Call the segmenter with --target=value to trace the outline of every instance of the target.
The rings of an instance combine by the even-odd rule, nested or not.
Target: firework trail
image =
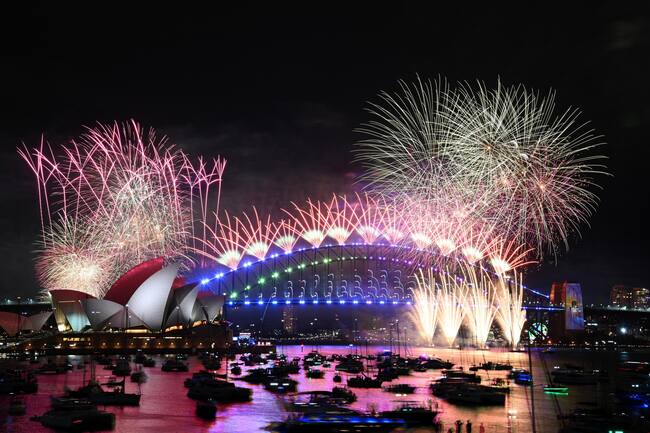
[[[416,275],[417,288],[414,292],[414,302],[408,315],[416,326],[421,337],[427,344],[432,344],[434,335],[436,329],[438,316],[437,293],[434,274],[430,268],[425,276],[421,269]]]
[[[462,323],[465,318],[467,311],[465,304],[464,306],[467,290],[467,285],[458,277],[445,272],[438,273],[438,294],[437,298],[438,310],[437,314],[438,318],[439,327],[448,346],[452,347]]]
[[[486,342],[497,312],[496,299],[496,290],[489,275],[485,272],[473,266],[466,266],[464,274],[465,279],[468,289],[466,293],[465,305],[467,321],[477,346],[481,348],[485,347]]]
[[[497,312],[496,319],[503,331],[506,339],[512,348],[516,348],[520,340],[522,330],[526,321],[526,314],[523,308],[523,300],[524,288],[521,282],[521,274],[515,272],[513,278],[501,276],[496,280],[495,284]]]

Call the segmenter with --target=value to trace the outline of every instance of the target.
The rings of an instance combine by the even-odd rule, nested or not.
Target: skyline
[[[253,205],[264,208],[287,206],[291,200],[351,191],[352,179],[361,169],[351,163],[350,149],[360,137],[352,131],[369,117],[362,111],[380,90],[395,90],[398,79],[413,79],[416,73],[431,79],[444,74],[450,81],[481,79],[493,84],[498,76],[509,84],[519,81],[543,93],[550,87],[556,90],[560,108],[578,107],[607,144],[604,149],[613,178],[605,179],[599,207],[581,239],[572,239],[570,250],[557,258],[557,265],[548,262],[526,273],[526,285],[548,291],[553,280],[581,282],[587,303],[604,301],[614,283],[648,286],[647,228],[642,221],[649,202],[643,183],[643,161],[649,152],[643,145],[643,127],[649,116],[642,106],[648,93],[641,80],[649,65],[637,56],[649,42],[647,25],[631,13],[619,20],[607,18],[607,10],[602,8],[582,30],[559,26],[560,33],[589,48],[581,53],[567,47],[555,53],[554,64],[570,63],[562,72],[544,65],[535,73],[516,64],[519,59],[534,67],[533,56],[497,54],[493,60],[482,57],[471,36],[482,33],[480,25],[455,42],[480,58],[460,61],[447,51],[440,67],[426,55],[408,52],[407,67],[390,67],[390,61],[373,59],[381,67],[376,71],[366,63],[375,52],[367,53],[354,63],[355,48],[368,38],[343,25],[341,33],[355,36],[349,46],[345,37],[333,40],[342,51],[326,53],[342,64],[365,65],[364,72],[351,68],[332,74],[335,67],[317,54],[328,51],[317,24],[306,40],[295,41],[283,34],[259,42],[257,54],[264,59],[264,46],[289,40],[294,44],[281,47],[275,54],[286,60],[314,42],[302,65],[265,62],[260,72],[250,58],[237,58],[236,44],[231,47],[229,67],[222,69],[220,59],[193,57],[225,35],[177,17],[178,31],[196,44],[165,45],[171,37],[155,27],[143,29],[139,39],[153,47],[151,53],[128,45],[123,65],[109,72],[91,68],[90,76],[68,68],[67,57],[56,51],[66,44],[92,45],[96,38],[77,40],[65,25],[51,29],[40,27],[34,40],[23,41],[32,53],[2,56],[13,67],[3,71],[5,82],[19,85],[3,88],[4,100],[14,101],[2,111],[10,126],[1,130],[4,180],[3,201],[15,204],[1,216],[9,236],[3,245],[3,294],[36,293],[33,277],[33,243],[38,236],[38,211],[33,199],[36,188],[26,167],[21,164],[14,149],[22,143],[35,146],[41,131],[53,145],[80,134],[81,125],[133,118],[162,132],[192,156],[223,156],[230,161],[224,175],[222,208],[236,210]],[[29,69],[42,58],[62,87],[47,88],[47,81]],[[167,48],[171,70],[157,69],[157,53]],[[611,69],[594,71],[593,82],[583,79],[589,68],[588,60]],[[114,42],[98,26],[90,34],[108,45]],[[607,78],[616,79],[620,93],[598,83]],[[609,46],[606,38],[588,39],[590,34],[620,36]],[[184,60],[193,60],[188,71],[178,64]],[[516,52],[517,40],[503,44]],[[414,11],[401,10],[410,19],[415,21]],[[633,202],[630,214],[620,211]],[[214,82],[207,70],[220,74]],[[123,69],[139,70],[129,77]],[[539,50],[545,41],[533,40]],[[539,15],[535,24],[542,25],[544,17]],[[310,71],[314,80],[300,73]],[[332,69],[317,70],[326,63]],[[281,191],[268,198],[268,191]],[[402,24],[406,33],[415,31]],[[613,64],[627,65],[619,70]]]

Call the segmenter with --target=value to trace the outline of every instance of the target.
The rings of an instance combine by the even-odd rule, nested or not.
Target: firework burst
[[[98,125],[85,131],[79,139],[53,149],[42,140],[38,147],[31,149],[24,147],[17,150],[36,176],[42,228],[37,269],[42,286],[49,290],[63,288],[84,291],[100,298],[120,275],[141,262],[160,256],[183,261],[189,266],[188,241],[196,237],[194,231],[196,221],[205,222],[208,214],[208,201],[214,198],[214,184],[219,184],[216,193],[218,199],[225,160],[218,158],[209,163],[200,159],[197,167],[191,164],[189,157],[162,138],[158,138],[153,130],[144,131],[135,121],[122,124]]]
[[[453,90],[445,81],[431,83],[418,80],[413,86],[400,81],[400,92],[394,95],[385,93],[380,94],[381,104],[373,104],[369,110],[374,119],[359,130],[369,137],[357,144],[356,157],[368,170],[363,179],[374,192],[393,197],[406,196],[433,209],[436,219],[441,211],[450,212],[474,223],[490,225],[496,234],[533,248],[536,255],[556,255],[562,246],[568,249],[568,241],[593,212],[597,203],[595,177],[604,174],[603,157],[594,154],[600,139],[578,122],[578,111],[570,110],[556,115],[554,93],[543,97],[520,86],[507,87],[498,82],[496,89],[490,90],[482,82],[474,87],[465,84]],[[444,238],[443,251],[452,249],[451,239]]]

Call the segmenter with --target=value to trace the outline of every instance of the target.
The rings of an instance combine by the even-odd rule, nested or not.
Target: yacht
[[[310,368],[305,374],[307,378],[316,379],[320,379],[324,377],[324,373],[322,370],[318,369],[314,369]]]
[[[248,388],[236,387],[233,383],[222,380],[213,380],[200,382],[190,388],[187,395],[191,399],[204,401],[207,400],[211,400],[217,402],[242,402],[251,400],[252,391]]]
[[[189,369],[187,364],[179,360],[175,359],[170,359],[165,362],[161,368],[162,371],[169,372],[187,372]]]
[[[395,385],[390,385],[384,388],[384,391],[396,394],[413,394],[415,391],[416,387],[408,384],[393,384]]]
[[[113,430],[115,426],[115,415],[104,411],[98,410],[96,406],[88,400],[78,399],[54,399],[52,409],[41,416],[33,417],[30,419],[40,422],[43,426],[58,430],[71,431],[90,431]]]
[[[430,406],[424,406],[418,402],[408,401],[400,402],[399,406],[393,410],[381,412],[382,417],[395,418],[403,419],[409,426],[433,425],[436,417],[439,413],[439,410]]]
[[[351,414],[306,414],[297,418],[291,417],[284,422],[274,426],[274,431],[286,433],[321,433],[344,432],[369,432],[380,433],[389,432],[395,429],[407,425],[403,419],[396,419],[374,416],[370,416]]]
[[[294,380],[287,377],[276,377],[270,376],[263,382],[264,388],[268,391],[280,393],[295,392],[297,388],[297,381]]]
[[[117,406],[139,406],[141,395],[139,394],[125,392],[125,379],[115,385],[113,391],[107,391],[103,389],[101,384],[93,380],[89,381],[87,385],[81,387],[76,390],[68,390],[63,398],[82,399],[86,399],[93,404],[108,406],[108,405]]]
[[[348,378],[347,383],[349,387],[364,388],[381,388],[382,380],[377,378],[373,378],[363,375],[359,376]]]

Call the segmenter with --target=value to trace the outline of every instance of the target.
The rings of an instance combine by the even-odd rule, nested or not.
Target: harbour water
[[[571,350],[546,353],[537,350],[532,352],[532,368],[535,384],[532,388],[513,384],[504,406],[486,407],[466,407],[450,404],[432,395],[427,385],[441,375],[439,370],[431,370],[422,373],[414,372],[391,382],[414,384],[417,388],[413,395],[396,396],[378,389],[353,389],[359,399],[349,407],[362,411],[393,409],[403,400],[430,403],[439,407],[445,433],[458,418],[464,422],[471,420],[474,432],[478,432],[482,422],[487,432],[532,432],[532,405],[534,399],[537,433],[557,432],[560,426],[558,415],[569,412],[578,405],[606,406],[608,402],[608,384],[570,386],[569,396],[548,395],[543,392],[543,385],[547,383],[547,372],[555,366],[570,363],[589,369],[603,369],[613,371],[617,363],[623,360],[643,360],[648,354],[605,351],[590,352]],[[161,372],[162,357],[156,356],[156,367],[144,368],[149,379],[139,387],[142,395],[140,407],[107,407],[106,410],[116,414],[116,432],[125,433],[205,432],[244,433],[263,431],[272,423],[284,420],[286,416],[283,405],[283,397],[264,390],[262,385],[253,385],[238,381],[238,386],[253,388],[253,400],[247,403],[219,404],[216,421],[205,421],[195,417],[195,401],[188,398],[183,382],[191,373],[203,369],[201,362],[195,357],[189,357],[190,373]],[[0,428],[10,433],[38,433],[51,431],[28,418],[47,412],[50,403],[49,396],[62,394],[65,388],[74,388],[81,385],[88,373],[76,368],[65,374],[39,376],[39,388],[37,394],[26,395],[27,415],[14,417],[7,415],[9,397],[0,395],[0,415],[4,421]],[[529,369],[529,358],[527,352],[511,352],[503,350],[457,350],[434,348],[409,348],[408,356],[433,355],[466,367],[488,361],[509,363],[516,367]],[[362,347],[346,346],[278,346],[278,353],[286,354],[288,358],[301,357],[316,349],[323,355],[356,353],[363,354],[375,354],[388,348],[379,346]],[[301,373],[290,376],[299,382],[297,391],[332,390],[334,372],[334,362],[322,379],[307,379],[301,367]],[[506,377],[507,371],[478,371],[485,381]],[[97,365],[97,375],[102,379],[108,379],[110,372]],[[422,427],[404,430],[410,432],[432,432],[433,428]],[[88,360],[83,357],[71,357],[67,360],[75,365]],[[139,385],[129,382],[127,377],[127,392],[136,392]],[[224,362],[220,372],[226,372]],[[342,373],[344,385],[347,374]]]

